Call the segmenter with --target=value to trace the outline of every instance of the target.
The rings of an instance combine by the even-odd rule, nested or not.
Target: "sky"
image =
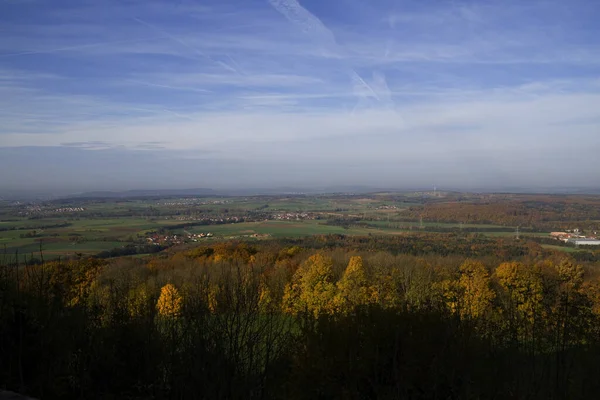
[[[452,188],[553,187],[600,187],[600,3],[596,0],[366,0],[143,0],[0,0],[0,193],[13,190],[66,191],[180,188],[322,187],[352,185],[393,188],[424,187]]]

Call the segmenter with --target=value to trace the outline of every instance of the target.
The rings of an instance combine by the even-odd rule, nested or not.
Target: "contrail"
[[[228,54],[226,54],[230,61],[237,69],[241,74],[244,74],[243,68]]]
[[[169,89],[187,91],[192,91],[206,93],[213,93],[211,90],[185,87],[179,87],[167,85],[157,84],[149,82],[134,80],[129,79],[128,82],[136,83],[139,84],[152,87],[164,88]]]
[[[338,46],[332,31],[327,28],[321,20],[307,10],[296,0],[268,0],[271,5],[287,19],[291,22],[301,27],[303,31],[314,36],[317,41],[321,44],[325,44],[334,50],[338,50]],[[366,81],[352,68],[348,67],[350,76],[353,81],[357,82],[362,86],[374,97],[380,102],[380,97]]]
[[[146,38],[140,39],[136,39],[122,40],[103,42],[94,43],[79,45],[70,46],[45,50],[37,50],[20,52],[16,53],[0,54],[0,57],[20,56],[27,55],[43,54],[47,54],[64,51],[68,51],[81,49],[93,47],[97,47],[115,44],[126,43],[132,43],[165,38],[165,36],[159,36],[157,37]]]
[[[370,85],[357,73],[352,69],[351,70],[351,76],[353,80],[358,82],[363,86],[379,101],[381,100],[380,98]]]
[[[198,55],[207,59],[213,62],[234,73],[238,73],[238,71],[224,62],[215,60],[208,55],[194,47],[189,44],[180,38],[167,32],[164,30],[137,17],[134,17],[133,20],[150,28],[156,30],[161,33],[185,47],[189,49]]]
[[[301,26],[305,32],[315,34],[321,36],[317,39],[323,40],[324,39],[331,45],[337,46],[335,37],[331,31],[325,26],[321,20],[311,13],[295,0],[269,0],[269,3],[279,12],[287,18],[291,22]]]
[[[163,111],[167,112],[180,118],[187,119],[193,121],[197,121],[197,120],[188,116],[177,113],[168,109],[163,109]]]
[[[384,74],[380,72],[374,72],[372,81],[374,86],[380,97],[380,100],[384,102],[389,105],[393,103],[392,98],[392,93],[388,85]]]

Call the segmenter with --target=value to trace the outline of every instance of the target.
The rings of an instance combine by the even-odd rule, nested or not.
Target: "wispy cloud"
[[[322,21],[299,4],[297,0],[269,0],[270,4],[278,11],[293,23],[299,26],[306,34],[310,35],[316,44],[323,47],[324,50],[333,52],[335,55],[340,51],[334,35],[322,22]],[[356,92],[359,96],[363,96],[367,97],[372,96],[381,102],[381,99],[377,92],[359,75],[353,67],[346,65],[345,68],[356,88]]]
[[[177,36],[171,34],[167,32],[163,29],[149,23],[137,17],[134,17],[133,20],[155,30],[178,43],[199,56],[204,58],[222,67],[231,72],[238,73],[237,70],[226,63],[222,61],[215,60],[210,56],[193,46],[188,43],[184,40]]]
[[[550,159],[568,160],[570,165],[580,165],[577,154],[588,156],[600,147],[600,72],[600,29],[596,24],[600,9],[593,0],[553,1],[419,2],[363,1],[323,2],[304,0],[169,2],[165,1],[93,3],[61,0],[32,7],[16,2],[0,4],[0,148],[45,147],[52,153],[63,147],[71,156],[92,151],[99,160],[109,152],[115,159],[136,153],[171,159],[202,160],[234,183],[233,168],[216,166],[226,164],[257,173],[298,168],[305,182],[321,177],[320,168],[341,180],[343,168],[367,182],[376,178],[393,183],[393,171],[424,169],[423,177],[435,175],[434,166],[464,177],[469,166],[510,176],[519,164],[523,168],[550,168]],[[477,157],[490,165],[474,167]],[[356,171],[357,159],[364,169]]]

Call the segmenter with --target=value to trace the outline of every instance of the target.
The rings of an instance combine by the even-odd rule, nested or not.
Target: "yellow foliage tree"
[[[596,281],[591,282],[585,282],[582,286],[582,291],[587,294],[587,296],[590,301],[590,305],[592,313],[597,317],[595,318],[600,318],[600,282]]]
[[[260,310],[263,312],[267,312],[272,311],[273,303],[271,292],[269,288],[265,282],[261,282],[259,288],[259,297],[258,301]]]
[[[332,270],[333,262],[331,258],[323,256],[319,253],[310,257],[295,273],[290,284],[286,285],[283,300],[283,308],[284,312],[295,313],[306,311],[311,313],[316,317],[325,313],[332,313],[334,308],[334,299],[336,292],[336,288],[332,280]]]
[[[365,305],[378,297],[373,296],[374,290],[368,284],[362,258],[359,256],[353,256],[350,260],[343,276],[337,284],[338,292],[335,298],[335,306],[337,311],[345,314],[350,312],[358,306]]]
[[[379,271],[374,274],[373,283],[371,287],[371,297],[370,302],[375,303],[384,308],[396,308],[401,306],[403,299],[399,292],[400,283],[403,277],[401,271],[397,269],[393,269],[390,271]]]
[[[495,275],[505,293],[507,302],[506,307],[508,312],[512,319],[516,317],[523,319],[532,325],[538,319],[543,318],[544,312],[543,306],[544,294],[544,289],[542,280],[540,275],[533,267],[527,267],[520,263],[513,262],[503,263],[495,270]]]
[[[560,281],[563,286],[563,290],[568,292],[579,291],[583,283],[584,277],[584,271],[582,267],[574,264],[568,260],[563,260],[555,267]]]
[[[183,297],[179,293],[177,289],[174,285],[169,283],[162,287],[160,296],[157,302],[156,307],[158,312],[161,316],[170,318],[174,318],[179,316],[181,312],[183,304]]]
[[[594,317],[593,291],[584,292],[584,288],[589,290],[589,285],[584,286],[584,271],[582,267],[574,264],[568,260],[564,260],[555,266],[558,277],[558,300],[552,309],[554,315],[553,319],[558,329],[562,351],[571,341],[576,340],[585,332],[589,331],[590,322]]]
[[[495,293],[490,286],[490,276],[484,265],[480,262],[468,260],[460,266],[460,277],[458,283],[461,298],[460,305],[461,318],[477,318],[483,316],[487,310],[491,308],[492,302],[495,297]]]
[[[445,279],[438,283],[434,284],[434,289],[436,290],[437,294],[442,296],[443,302],[452,314],[457,314],[462,315],[462,296],[461,289],[459,285],[459,281],[455,279]]]
[[[55,262],[50,262],[41,267],[47,277],[47,287],[52,289],[49,295],[54,296],[59,296],[67,306],[75,306],[86,302],[90,294],[91,289],[101,271],[104,266],[104,262],[100,260],[90,258],[68,262],[69,263]]]
[[[136,288],[130,291],[128,301],[128,309],[129,313],[132,317],[136,317],[143,316],[147,312],[150,299],[150,296],[146,287],[144,283]]]

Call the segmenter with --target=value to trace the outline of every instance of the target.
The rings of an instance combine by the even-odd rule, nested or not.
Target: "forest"
[[[0,387],[42,399],[425,399],[579,399],[600,397],[600,383],[595,379],[600,357],[600,277],[597,260],[577,260],[569,253],[550,250],[533,241],[484,237],[477,234],[419,234],[387,237],[328,235],[257,242],[217,241],[186,248],[174,248],[149,256],[106,259],[93,257],[32,263],[4,256],[0,270]]]
[[[600,220],[600,201],[598,196],[538,195],[497,195],[493,197],[476,199],[458,198],[452,201],[430,202],[424,205],[410,207],[406,217],[419,218],[430,221],[459,222],[481,224],[496,224],[508,226],[522,226],[533,227],[537,229],[564,229],[570,226],[573,221],[578,221],[581,226],[591,229],[599,229],[598,220]]]

